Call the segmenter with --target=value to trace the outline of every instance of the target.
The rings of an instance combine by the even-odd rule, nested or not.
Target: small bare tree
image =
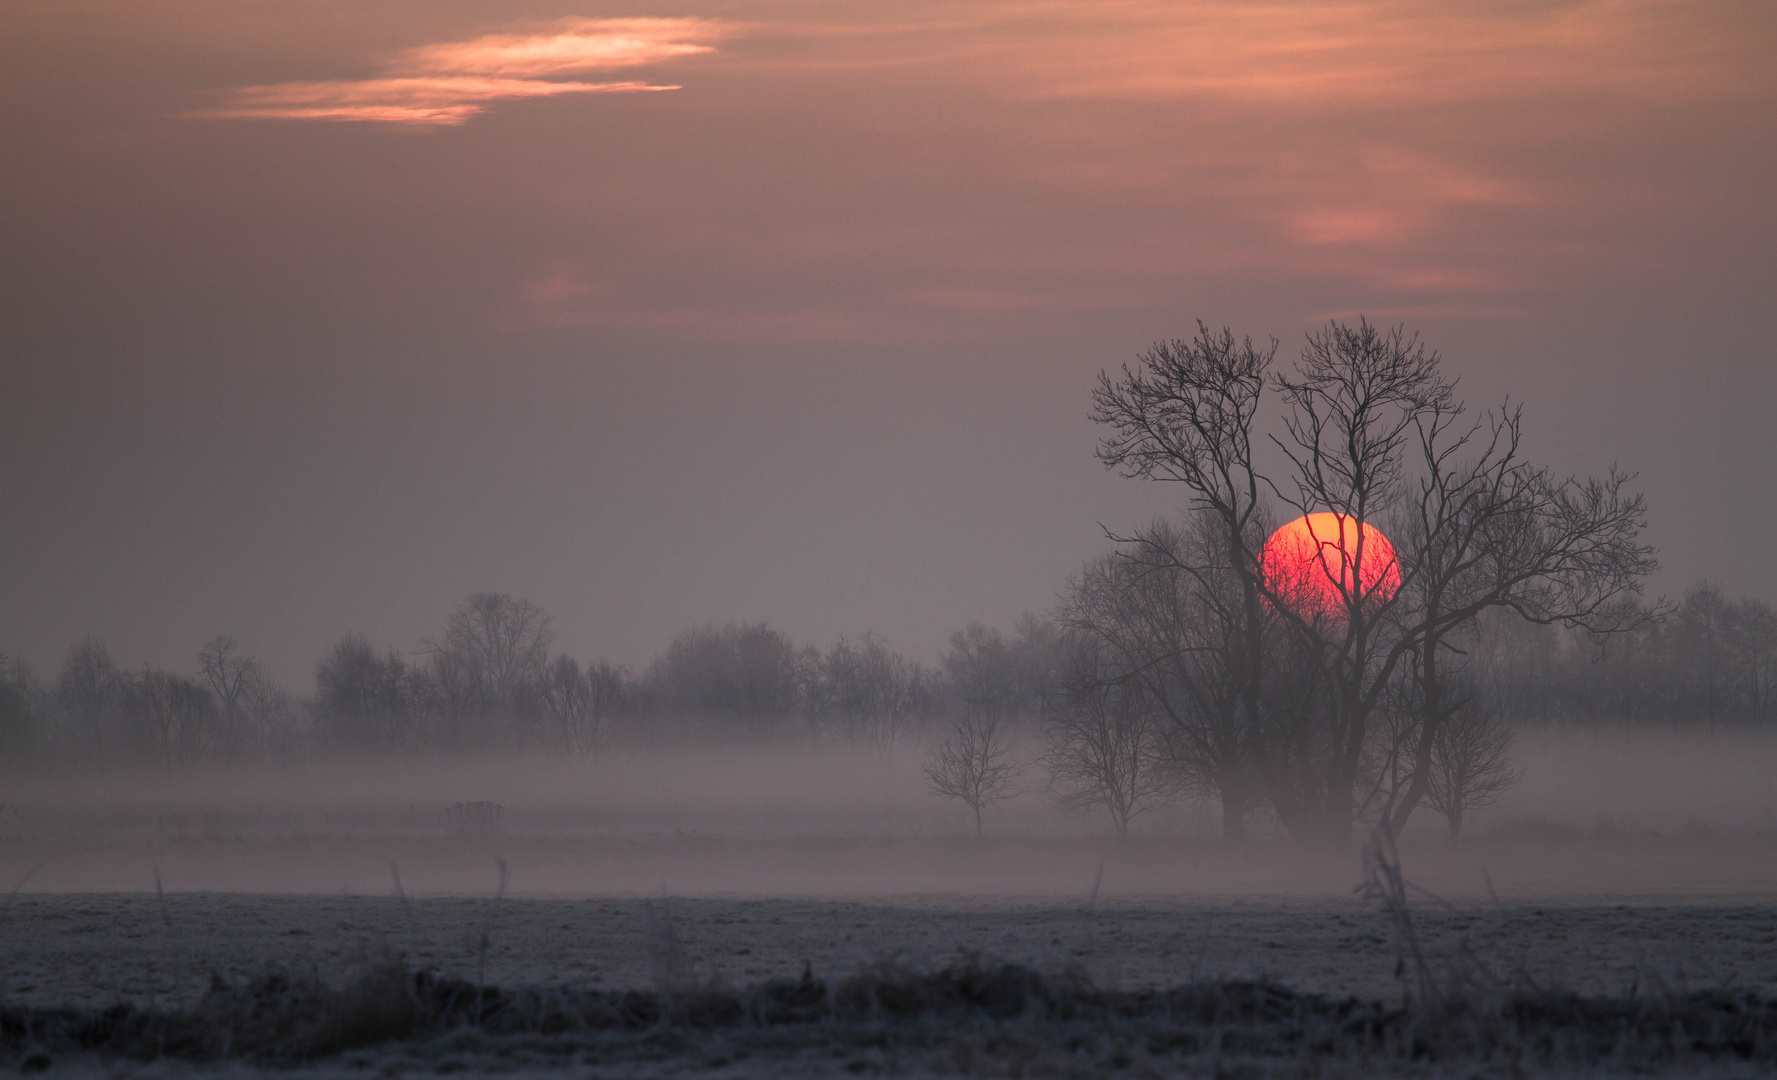
[[[1511,756],[1512,732],[1502,712],[1473,696],[1466,696],[1436,729],[1425,770],[1429,778],[1426,801],[1448,821],[1450,842],[1455,843],[1460,837],[1467,811],[1495,805],[1520,776]]]
[[[1140,684],[1121,671],[1100,641],[1079,637],[1072,644],[1056,691],[1046,708],[1047,765],[1051,789],[1064,809],[1081,810],[1101,807],[1110,813],[1118,836],[1126,836],[1132,819],[1178,791],[1178,775],[1168,767],[1161,743],[1163,720]]]
[[[1016,793],[1016,781],[1021,771],[999,709],[988,706],[971,706],[954,725],[949,735],[933,752],[924,770],[932,794],[960,800],[973,811],[977,836],[982,835],[982,813],[985,807],[1009,798]]]

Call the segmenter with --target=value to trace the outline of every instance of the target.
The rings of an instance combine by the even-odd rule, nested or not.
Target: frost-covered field
[[[0,846],[8,876],[39,868],[7,905],[0,929],[0,996],[14,1008],[75,1006],[88,1021],[125,1002],[147,1018],[173,1013],[233,1041],[240,1015],[319,1008],[289,985],[341,994],[355,1016],[361,988],[398,971],[523,992],[597,1011],[641,994],[639,1012],[590,1031],[506,1017],[517,1033],[423,1016],[346,1040],[344,1052],[287,1050],[342,1027],[334,1018],[275,1038],[256,1057],[331,1072],[531,1071],[631,1075],[1096,1075],[1128,1066],[1148,1075],[1213,1073],[1219,1060],[1241,1075],[1442,1075],[1400,1051],[1410,1036],[1384,1033],[1398,1051],[1373,1056],[1353,1023],[1401,1023],[1397,925],[1379,903],[1354,893],[1363,872],[1356,852],[1312,857],[1274,840],[1231,851],[1206,841],[1174,838],[716,838],[674,834],[618,839],[347,837],[264,840],[50,841]],[[1458,955],[1495,990],[1571,991],[1625,1002],[1675,1002],[1719,1022],[1688,995],[1728,990],[1740,1004],[1777,989],[1777,900],[1769,839],[1542,832],[1450,848],[1425,840],[1402,851],[1409,875],[1432,891],[1413,908],[1420,949],[1438,974]],[[1486,1070],[1508,1075],[1510,1065],[1755,1076],[1771,1056],[1672,1055],[1666,1042],[1684,1026],[1663,1015],[1645,1020],[1659,1047],[1624,1051],[1621,1020],[1592,1016],[1606,1040],[1595,1053],[1564,1033],[1560,1061],[1495,1051]],[[663,1003],[714,990],[735,1010],[814,986],[823,996],[819,1022],[672,1019]],[[838,1009],[850,980],[879,978],[941,980],[936,1010],[898,1018]],[[1006,963],[1035,974],[1047,990],[1006,1014],[952,1009],[955,977],[988,979]],[[80,1071],[169,1073],[175,1064],[63,1051],[30,1058],[30,1040],[12,1040],[13,1063]],[[1236,997],[1235,1019],[1154,1014],[1152,992],[1183,986]],[[137,872],[135,891],[33,891],[40,878],[115,887]],[[1777,1033],[1777,1012],[1734,1019]],[[1205,1031],[1230,1043],[1205,1058]],[[1303,1049],[1316,1030],[1333,1050]],[[136,1053],[165,1040],[132,1035]],[[1086,1019],[1072,996],[1090,987]],[[194,1022],[224,1007],[233,1020]]]
[[[1735,770],[1674,755],[1635,774],[1643,757],[1571,755],[1458,848],[1423,827],[1400,845],[1421,953],[1438,979],[1467,972],[1477,1013],[1402,1013],[1397,922],[1355,890],[1365,875],[1359,850],[1308,854],[1260,826],[1252,843],[1230,849],[1188,808],[1154,815],[1129,839],[1106,836],[1100,822],[1059,817],[1034,796],[996,812],[983,839],[917,790],[917,759],[673,760],[569,773],[516,762],[262,776],[50,779],[11,786],[0,827],[0,904],[0,1067],[169,1074],[221,1055],[216,1071],[298,1063],[326,1072],[525,1072],[658,1075],[980,1074],[1511,1075],[1514,1069],[1756,1075],[1777,1065],[1777,854],[1759,754],[1739,750]],[[498,801],[499,818],[462,831],[447,812],[450,798]],[[463,988],[493,995],[503,1012],[465,1023]],[[1725,778],[1705,792],[1685,779],[1685,769]],[[1604,773],[1627,778],[1615,805]],[[1559,800],[1567,789],[1585,793],[1583,809]]]
[[[849,974],[886,959],[927,970],[972,953],[1058,975],[1076,967],[1106,989],[1154,988],[1205,978],[1267,978],[1306,992],[1373,998],[1398,997],[1391,926],[1378,905],[1352,898],[1278,901],[1110,900],[1091,908],[1050,898],[966,901],[944,897],[833,901],[798,899],[488,899],[199,894],[22,895],[8,913],[0,959],[7,999],[37,1004],[107,1005],[119,1000],[190,1005],[209,987],[212,973],[245,978],[278,966],[344,979],[396,953],[415,966],[503,985],[570,985],[619,990],[716,981],[733,987],[813,970],[828,976]],[[1666,901],[1617,905],[1570,901],[1427,904],[1416,915],[1426,951],[1437,958],[1459,939],[1503,973],[1526,972],[1539,982],[1594,993],[1728,985],[1777,989],[1777,904]]]
[[[1137,1075],[1446,1075],[1443,1066],[1461,1066],[1464,1075],[1591,1071],[1755,1076],[1769,1066],[1773,1016],[1758,995],[1777,986],[1777,903],[1669,896],[1609,905],[1574,897],[1422,903],[1414,915],[1423,953],[1442,978],[1460,941],[1498,989],[1569,990],[1613,1000],[1697,1009],[1695,993],[1727,990],[1767,1041],[1759,1053],[1671,1052],[1671,1019],[1648,1018],[1658,1051],[1638,1050],[1609,1016],[1597,1053],[1564,1027],[1550,1044],[1568,1056],[1544,1062],[1545,1038],[1510,1028],[1516,1050],[1434,1066],[1398,1049],[1412,1037],[1377,1026],[1376,1050],[1351,1025],[1400,1023],[1404,984],[1397,976],[1396,927],[1378,904],[1355,897],[1225,898],[892,897],[879,899],[422,897],[216,893],[19,894],[7,908],[0,954],[5,1001],[17,1007],[76,1005],[89,1024],[123,1002],[145,1015],[229,1016],[218,1047],[234,1039],[243,1015],[322,1009],[323,1017],[269,1038],[254,1031],[257,1063],[340,1073],[522,1072],[582,1075],[1098,1075],[1134,1066]],[[410,1005],[365,1007],[363,986],[384,986],[389,971],[433,973],[462,987],[498,986],[508,1027],[403,1019]],[[157,1033],[108,1038],[126,1053],[45,1052],[52,1039],[12,1040],[9,1064],[81,1073],[168,1075],[220,1051],[183,1051]],[[905,1014],[858,1008],[846,980],[910,979],[925,987],[938,972],[938,1003]],[[591,1027],[512,1017],[514,990],[597,1015]],[[757,1001],[805,995],[811,985],[821,994],[814,1022],[751,1019]],[[1000,971],[1033,972],[1044,987],[1002,1009],[992,996]],[[1184,986],[1221,1004],[1207,1023],[1164,990]],[[714,990],[735,1016],[699,1015],[699,994]],[[344,1005],[291,996],[290,982],[339,995]],[[326,1009],[371,1016],[356,1036]],[[958,1005],[955,972],[987,990]],[[1306,1049],[1303,1032],[1320,1032],[1330,1049]],[[459,1007],[481,993],[463,989],[450,1000]],[[185,1055],[177,1060],[130,1061],[164,1052]],[[678,1016],[658,1003],[684,999]],[[1711,996],[1702,1013],[1719,1024]]]

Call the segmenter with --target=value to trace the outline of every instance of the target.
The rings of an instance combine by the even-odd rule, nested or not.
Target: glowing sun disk
[[[1261,559],[1265,576],[1278,596],[1301,614],[1342,615],[1350,599],[1366,604],[1384,601],[1393,595],[1401,580],[1394,547],[1379,530],[1350,516],[1323,511],[1298,518],[1278,528],[1266,542]]]

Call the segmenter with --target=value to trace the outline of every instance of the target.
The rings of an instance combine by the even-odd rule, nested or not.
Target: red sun
[[[1348,597],[1370,603],[1387,600],[1399,586],[1400,576],[1394,548],[1379,530],[1351,516],[1325,512],[1306,515],[1282,526],[1266,541],[1261,558],[1262,569],[1273,590],[1300,614],[1339,617],[1346,611]],[[1351,597],[1354,584],[1359,593]]]

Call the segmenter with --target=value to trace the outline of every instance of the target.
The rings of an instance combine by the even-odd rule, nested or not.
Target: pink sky
[[[409,649],[470,589],[522,592],[553,610],[571,650],[637,662],[689,621],[769,617],[801,639],[874,629],[922,656],[961,622],[1043,607],[1103,534],[1171,506],[1171,494],[1105,476],[1092,460],[1086,397],[1093,373],[1204,320],[1286,343],[1327,317],[1408,321],[1442,351],[1476,402],[1522,397],[1536,453],[1567,470],[1641,470],[1674,590],[1702,575],[1777,600],[1767,539],[1777,524],[1769,402],[1776,397],[1777,12],[1764,2],[1119,3],[300,4],[44,1],[1,14],[5,369],[13,393],[0,396],[0,647],[47,662],[86,631],[106,636],[124,660],[179,664],[211,633],[230,631],[305,689],[309,659],[347,629]]]

